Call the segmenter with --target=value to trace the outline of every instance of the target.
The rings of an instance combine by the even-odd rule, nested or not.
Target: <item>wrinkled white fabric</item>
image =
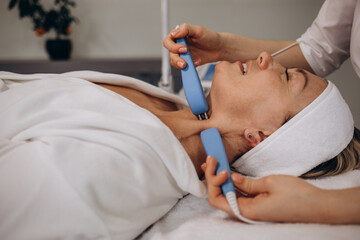
[[[360,1],[356,0],[336,1],[326,0],[321,8],[317,17],[312,24],[302,36],[297,40],[306,59],[316,74],[323,77],[328,75],[338,68],[344,61],[350,57],[354,70],[360,78]]]
[[[354,127],[354,121],[350,109],[336,87],[332,82],[328,81],[326,89],[311,103],[291,119],[263,141],[235,161],[232,165],[236,170],[249,176],[257,177],[261,177],[273,174],[285,174],[299,176],[309,171],[320,164],[338,155],[349,143],[353,137]]]
[[[141,81],[120,75],[91,72],[77,72],[62,74],[45,74],[23,75],[0,72],[0,214],[1,218],[0,231],[0,239],[37,239],[132,239],[171,209],[178,199],[189,192],[197,196],[205,196],[206,189],[203,183],[199,180],[192,162],[180,143],[168,128],[156,116],[121,96],[86,80],[143,88],[181,104],[183,100]]]
[[[277,240],[281,239],[302,240],[306,239],[329,240],[352,240],[357,239],[360,234],[360,229],[359,225],[336,225],[324,224],[302,223],[271,223],[263,225],[254,225],[241,222],[227,213],[213,207],[209,205],[207,199],[199,198],[189,195],[177,203],[175,207],[155,224],[154,224],[150,230],[143,234],[139,240],[182,240],[186,239],[207,240],[217,240],[221,239],[232,240],[246,239],[257,240]],[[311,184],[324,189],[338,189],[356,187],[360,187],[360,170],[355,170],[344,174],[316,179],[306,180]]]

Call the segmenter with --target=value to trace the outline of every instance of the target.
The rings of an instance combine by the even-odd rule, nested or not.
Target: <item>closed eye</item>
[[[289,80],[288,70],[289,69],[285,68],[285,72],[287,81]]]

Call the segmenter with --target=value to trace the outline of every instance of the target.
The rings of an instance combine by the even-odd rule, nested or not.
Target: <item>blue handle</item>
[[[210,128],[205,130],[200,133],[201,139],[207,155],[215,157],[218,163],[217,166],[216,173],[217,175],[220,171],[224,170],[228,171],[228,178],[225,183],[221,186],[223,194],[226,195],[226,193],[230,192],[235,192],[234,186],[231,180],[231,174],[229,165],[227,157],[221,137],[217,129],[215,128]]]
[[[180,53],[180,57],[181,57],[185,60],[187,64],[185,68],[181,70],[182,80],[184,90],[187,101],[191,110],[194,115],[200,115],[208,111],[208,105],[205,98],[202,88],[200,80],[194,64],[191,57],[189,49],[186,42],[184,38],[175,39],[175,42],[181,44],[185,45],[188,50],[187,53]]]

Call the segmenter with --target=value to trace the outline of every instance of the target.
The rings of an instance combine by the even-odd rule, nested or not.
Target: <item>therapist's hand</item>
[[[237,201],[241,214],[248,219],[263,221],[286,222],[327,222],[326,217],[326,206],[325,202],[328,201],[326,191],[315,187],[297,177],[282,175],[273,175],[258,179],[250,179],[236,173],[232,173],[232,179],[234,184],[237,189],[249,195],[248,197],[238,196]],[[216,163],[216,159],[212,157],[208,157],[206,163],[202,164],[202,169],[205,173],[208,185],[208,191],[209,203],[213,206],[229,213],[233,215],[230,207],[222,193],[220,188],[221,184],[225,182],[227,178],[227,171],[220,172],[218,175],[215,175]]]
[[[211,62],[215,62],[221,60],[222,48],[222,39],[220,34],[214,31],[205,28],[201,26],[191,25],[183,22],[177,30],[175,29],[170,32],[163,42],[164,47],[168,49],[171,62],[172,66],[179,69],[186,67],[186,62],[178,54],[188,52],[184,45],[179,44],[175,43],[174,39],[186,37],[187,44],[190,49],[191,54],[193,61],[196,66]]]

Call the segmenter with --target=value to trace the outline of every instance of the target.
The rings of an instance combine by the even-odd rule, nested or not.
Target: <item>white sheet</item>
[[[198,196],[204,196],[206,191],[203,183],[199,181],[194,168],[187,154],[170,130],[154,115],[115,93],[91,83],[86,80],[132,86],[154,92],[164,98],[172,99],[180,104],[184,101],[141,81],[123,76],[93,72],[76,72],[64,74],[50,74],[22,75],[0,72],[0,222],[0,239],[7,239],[132,239],[171,209],[178,199],[188,192]]]
[[[265,239],[268,240],[291,239],[297,240],[310,239],[318,239],[330,240],[347,239],[351,240],[358,239],[360,235],[360,225],[338,225],[316,224],[306,224],[298,223],[294,224],[276,223],[261,225],[253,225],[242,223],[231,217],[226,213],[216,209],[210,206],[206,198],[200,198],[190,195],[188,195],[177,203],[173,209],[141,236],[137,240],[181,240],[186,239],[209,240],[216,240],[220,239],[233,240],[244,239],[261,240]],[[327,189],[335,189],[360,186],[360,170],[356,170],[341,175],[314,180],[307,180],[316,186]]]

